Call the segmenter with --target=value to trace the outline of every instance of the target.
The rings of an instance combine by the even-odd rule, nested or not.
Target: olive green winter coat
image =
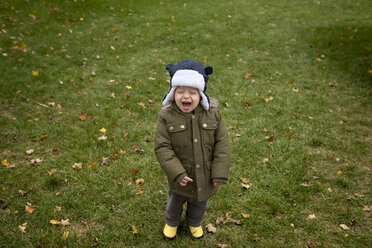
[[[218,110],[218,104],[217,100],[211,99],[210,107],[208,111],[204,110],[200,104],[192,113],[184,113],[177,107],[175,103],[162,108],[159,113],[159,117],[155,139],[155,152],[161,166],[164,170],[168,178],[169,187],[172,192],[186,197],[195,198],[201,201],[206,200],[218,191],[218,187],[213,186],[213,182],[227,182],[228,178],[230,163],[230,144],[227,130]],[[185,176],[188,176],[194,180],[183,187],[179,185],[180,180]]]

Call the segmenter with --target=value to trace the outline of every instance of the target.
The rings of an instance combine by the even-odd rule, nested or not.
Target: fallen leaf
[[[106,165],[108,162],[109,158],[107,157],[103,157],[102,159],[102,163],[101,161],[102,165]]]
[[[268,158],[264,158],[263,161],[263,163],[266,163],[270,160]]]
[[[86,120],[87,116],[87,113],[82,113],[84,114],[81,114],[78,118],[83,121]]]
[[[61,211],[61,207],[57,206],[54,208],[55,213],[56,212],[60,212]]]
[[[242,220],[238,220],[229,218],[230,219],[228,219],[224,222],[226,223],[229,222],[227,223],[232,223],[238,225],[242,225],[243,224]]]
[[[64,231],[63,236],[62,234],[62,239],[65,240],[67,240],[69,235],[69,232],[68,231]]]
[[[240,179],[242,182],[243,183],[247,184],[248,182],[247,178],[245,177],[240,177]]]
[[[92,237],[93,243],[95,243],[91,246],[94,247],[95,247],[99,245],[99,241],[97,237]]]
[[[48,136],[48,134],[44,134],[46,135],[41,135],[39,138],[40,142],[41,141],[47,138]]]
[[[241,213],[243,214],[240,214],[244,217],[242,218],[250,218],[250,214]]]
[[[96,162],[92,162],[88,165],[88,169],[89,167],[90,169],[96,167]]]
[[[145,104],[141,101],[137,103],[137,104],[143,108],[145,108]]]
[[[315,214],[310,214],[308,217],[308,219],[312,220],[310,219],[315,219],[316,218]]]
[[[340,169],[337,171],[337,175],[343,174],[342,173],[342,171]]]
[[[80,162],[81,163],[77,163],[75,162],[73,166],[72,167],[72,168],[81,170],[82,168],[82,163]]]
[[[254,75],[251,73],[246,73],[245,75],[244,73],[244,78],[247,79],[252,76]]]
[[[132,168],[131,171],[133,174],[138,173],[140,171],[138,169],[134,168]]]
[[[50,219],[50,224],[56,225],[60,225],[62,223],[60,221],[52,219],[51,221]]]
[[[225,223],[224,222],[224,218],[223,217],[219,217],[218,219],[217,217],[216,223],[217,225]]]
[[[135,183],[139,185],[139,184],[143,184],[144,183],[144,179],[142,178],[138,178],[140,179],[136,179],[135,182]]]
[[[133,235],[134,234],[138,234],[138,230],[137,230],[136,226],[132,225],[131,226]]]
[[[69,219],[63,220],[63,218],[60,222],[60,223],[62,226],[66,226],[70,225]]]
[[[127,152],[120,149],[119,155],[120,154],[121,155],[125,155]]]
[[[30,161],[31,165],[35,165],[43,163],[41,162],[43,161],[39,158],[34,158],[36,159],[33,159]]]
[[[34,149],[30,149],[26,151],[27,156],[28,155],[31,155],[34,151]]]
[[[348,226],[344,224],[341,224],[340,227],[341,228],[344,230],[349,230]]]
[[[6,160],[2,160],[2,166],[3,164],[6,168],[7,167],[11,164]]]
[[[250,239],[253,241],[258,242],[260,240],[260,236],[258,234],[254,233],[255,234],[250,235]]]
[[[229,246],[226,244],[220,243],[216,244],[218,245],[218,247],[222,248],[226,248]]]
[[[355,193],[353,195],[360,198],[364,198],[365,196],[363,194]]]
[[[364,211],[371,211],[371,209],[368,205],[364,205],[363,210]]]
[[[98,141],[106,141],[107,139],[108,138],[104,135],[100,137],[99,136]]]
[[[128,85],[125,87],[130,90],[132,89],[132,87]]]
[[[207,224],[205,227],[208,233],[216,233],[217,230],[216,227],[215,227],[211,224]]]
[[[242,183],[241,186],[245,189],[249,189],[251,186],[248,184]]]
[[[39,76],[39,73],[37,71],[33,71],[32,69],[32,76]]]
[[[99,131],[103,133],[106,133],[107,129],[103,128],[102,127]]]
[[[18,190],[18,193],[22,196],[26,196],[27,194],[27,192],[23,190]]]
[[[52,151],[53,155],[57,156],[58,154],[59,156],[59,150],[57,149],[53,149]]]
[[[24,223],[20,226],[18,226],[19,231],[24,232],[22,233],[26,233],[25,228],[26,230],[27,223]]]
[[[34,211],[35,210],[33,206],[27,206],[26,204],[25,209],[28,213],[32,214]]]
[[[47,172],[49,173],[47,174],[52,175],[58,171],[55,169],[53,169]]]

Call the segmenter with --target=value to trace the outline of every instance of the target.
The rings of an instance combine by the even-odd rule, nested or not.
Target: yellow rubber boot
[[[175,226],[177,227],[172,227],[166,224],[165,225],[163,231],[163,236],[164,234],[165,238],[170,239],[174,239],[177,233],[177,228],[179,227]]]
[[[189,226],[192,237],[196,239],[199,239],[203,237],[203,230],[201,226],[195,227]]]

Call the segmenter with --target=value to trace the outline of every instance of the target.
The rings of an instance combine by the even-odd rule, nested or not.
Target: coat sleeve
[[[187,175],[185,169],[182,165],[180,161],[172,148],[171,140],[165,121],[159,116],[156,132],[155,139],[155,153],[159,163],[165,172],[170,182],[175,182],[179,181],[183,178],[182,174]]]
[[[211,170],[211,177],[214,182],[227,182],[229,173],[230,163],[230,159],[231,151],[229,138],[227,129],[223,120],[219,112],[217,112],[217,117],[220,121],[215,133],[215,144],[213,156],[213,160]]]

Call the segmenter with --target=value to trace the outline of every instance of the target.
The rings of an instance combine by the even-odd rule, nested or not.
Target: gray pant
[[[207,201],[196,201],[198,200],[181,196],[169,191],[168,195],[168,199],[166,208],[165,215],[166,222],[169,226],[174,227],[178,226],[180,222],[182,216],[183,204],[187,202],[186,218],[188,225],[195,227],[200,226],[205,212],[207,207]]]

